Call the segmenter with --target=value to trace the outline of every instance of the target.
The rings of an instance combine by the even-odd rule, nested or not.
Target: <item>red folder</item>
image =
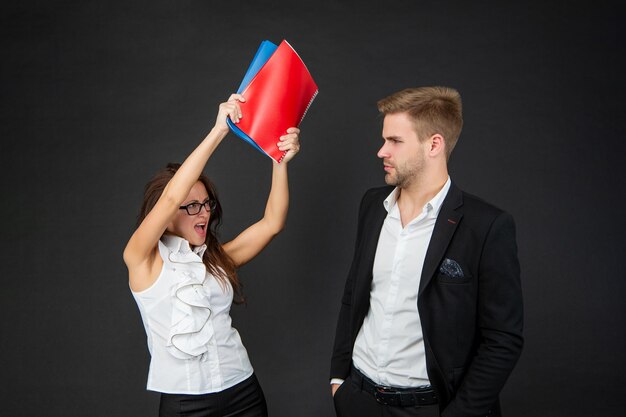
[[[280,136],[284,135],[289,127],[297,127],[304,117],[308,109],[318,92],[318,88],[306,67],[299,56],[287,41],[283,40],[276,50],[259,71],[242,93],[247,102],[240,103],[243,116],[236,126],[247,135],[273,159],[280,163],[285,153],[276,147]]]

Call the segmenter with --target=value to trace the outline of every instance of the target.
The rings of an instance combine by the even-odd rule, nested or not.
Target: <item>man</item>
[[[521,353],[523,311],[514,222],[509,214],[459,189],[448,177],[447,162],[462,128],[461,98],[456,90],[444,87],[405,89],[378,102],[378,107],[384,118],[382,135],[384,143],[377,156],[383,161],[387,186],[367,191],[361,202],[355,251],[342,299],[331,366],[331,382],[338,417],[398,416],[449,417],[501,416],[498,395]]]

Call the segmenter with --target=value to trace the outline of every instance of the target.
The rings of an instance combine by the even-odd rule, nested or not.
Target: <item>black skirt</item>
[[[256,377],[254,374],[235,386],[219,392],[199,395],[181,394],[161,394],[159,413],[159,417],[268,417],[267,408],[264,394]]]

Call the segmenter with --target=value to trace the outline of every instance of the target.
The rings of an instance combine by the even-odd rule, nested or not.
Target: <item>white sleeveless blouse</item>
[[[232,327],[229,313],[233,298],[233,290],[229,283],[222,287],[215,277],[206,270],[201,258],[206,249],[205,245],[192,249],[186,240],[177,236],[164,235],[158,245],[164,268],[152,286],[140,292],[131,291],[139,308],[147,336],[148,347],[151,357],[147,386],[147,390],[177,394],[202,394],[222,391],[247,379],[253,372],[246,350],[236,329]]]

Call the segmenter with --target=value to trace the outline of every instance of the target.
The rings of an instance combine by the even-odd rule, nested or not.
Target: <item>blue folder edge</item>
[[[275,51],[278,46],[269,41],[266,40],[261,42],[261,44],[258,49],[250,64],[242,81],[237,91],[240,95],[250,82]]]
[[[237,93],[241,94],[263,66],[276,50],[278,46],[269,41],[266,40],[261,42],[261,44],[255,54],[237,91]],[[245,133],[240,129],[227,117],[227,124],[234,133],[242,139],[254,147],[263,154],[269,157],[270,156]]]
[[[234,124],[230,119],[231,118],[227,118],[227,123],[230,128],[233,132],[234,133],[242,139],[247,142],[263,154],[269,157],[269,155],[259,146],[245,133]]]

